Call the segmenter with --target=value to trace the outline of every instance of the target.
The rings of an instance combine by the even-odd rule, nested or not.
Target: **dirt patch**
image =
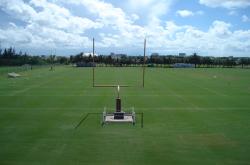
[[[214,147],[227,146],[232,146],[230,147],[236,146],[236,142],[233,141],[228,138],[223,134],[219,134],[219,133],[217,134],[193,134],[181,135],[179,136],[180,140],[181,141],[186,144],[195,145],[202,145]]]

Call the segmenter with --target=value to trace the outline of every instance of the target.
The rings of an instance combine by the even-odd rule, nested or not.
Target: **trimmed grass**
[[[0,164],[46,164],[108,164],[132,164],[136,165],[141,164],[192,164],[250,164],[250,70],[246,69],[146,69],[146,75],[145,88],[135,87],[121,88],[122,107],[135,107],[135,112],[144,112],[144,128],[140,128],[140,119],[138,118],[136,126],[125,124],[113,124],[100,127],[100,115],[90,115],[77,129],[73,129],[87,113],[101,113],[104,106],[114,108],[116,92],[114,88],[92,88],[91,68],[56,67],[55,71],[49,71],[49,67],[23,72],[23,77],[15,79],[10,79],[5,76],[0,76]],[[138,86],[141,82],[140,68],[97,68],[96,73],[96,79],[98,83],[124,83],[134,86]]]

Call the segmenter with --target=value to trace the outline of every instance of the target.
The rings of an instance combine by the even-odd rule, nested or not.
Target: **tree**
[[[58,62],[61,64],[68,64],[69,63],[69,59],[67,57],[59,56],[58,58]]]
[[[190,58],[190,62],[194,64],[195,64],[195,69],[197,66],[197,64],[200,64],[200,58],[195,52]]]
[[[246,66],[248,62],[248,58],[242,58],[244,57],[240,58],[239,64],[240,64],[243,69],[245,64]]]

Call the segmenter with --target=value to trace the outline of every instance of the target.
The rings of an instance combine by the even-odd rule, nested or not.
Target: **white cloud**
[[[184,52],[191,53],[195,51],[202,54],[213,55],[227,55],[231,54],[236,55],[248,55],[248,51],[250,51],[250,30],[244,31],[243,30],[237,31],[231,31],[230,29],[232,25],[228,23],[221,21],[215,20],[210,27],[208,31],[203,31],[196,28],[192,26],[186,25],[180,26],[176,24],[172,21],[166,23],[166,27],[161,30],[161,34],[157,34],[155,33],[151,36],[149,36],[148,41],[149,41],[148,46],[152,51],[156,51],[161,52],[159,51],[176,52]]]
[[[21,0],[1,0],[0,2],[0,6],[2,10],[11,15],[24,21],[29,21],[33,18],[32,17],[36,15],[36,12],[32,7],[25,3]]]
[[[239,15],[238,14],[238,12],[234,10],[232,10],[228,12],[228,15],[233,16]]]
[[[229,37],[231,35],[231,31],[228,29],[232,26],[230,25],[232,24],[221,21],[216,21],[218,20],[214,21],[212,25],[209,30],[209,33],[212,35],[214,35],[220,38],[220,37],[222,38]]]
[[[128,0],[129,4],[129,6],[132,10],[136,11],[141,10],[149,10],[147,11],[153,12],[164,14],[164,13],[168,13],[170,9],[170,8],[174,2],[176,0]],[[155,8],[158,7],[159,10],[153,10],[149,11],[151,10],[149,9]],[[154,13],[150,13],[148,14],[152,14]],[[158,15],[157,13],[156,15]]]
[[[63,30],[74,33],[84,33],[85,30],[93,28],[98,28],[102,27],[102,25],[87,18],[77,17],[79,16],[73,16],[68,9],[46,1],[47,0],[32,0],[28,3],[25,3],[21,0],[3,0],[0,2],[0,6],[4,9],[3,10],[17,18],[18,18],[24,21],[29,24],[31,23],[35,23],[41,25],[39,26],[44,26]],[[39,12],[38,12],[32,7],[39,7],[43,10]]]
[[[220,7],[230,9],[245,8],[249,6],[250,6],[250,0],[199,0],[199,3],[205,5],[209,7],[214,7],[212,8]]]
[[[6,30],[0,29],[0,33],[1,35],[0,40],[4,42],[2,43],[9,43],[9,45],[15,45],[13,44],[20,45],[25,45],[30,43],[32,39],[32,35],[31,33],[27,31],[23,31],[23,28],[19,28],[13,23],[11,23],[10,27]]]
[[[60,29],[73,33],[84,33],[85,30],[93,28],[100,28],[102,25],[87,18],[77,17],[79,16],[73,16],[68,9],[59,6],[55,4],[50,3],[45,0],[38,1],[34,0],[31,0],[30,3],[36,7],[41,7],[43,10],[41,12],[37,12],[36,16],[32,17],[34,23],[35,22],[43,26],[45,26],[53,28]]]
[[[187,10],[179,10],[176,12],[179,16],[183,17],[187,17],[192,16],[195,14],[191,11]]]
[[[11,45],[16,45],[24,48],[56,48],[71,49],[84,47],[89,48],[91,44],[91,40],[86,35],[95,35],[86,30],[96,30],[98,39],[96,45],[101,48],[108,48],[113,49],[117,48],[122,49],[128,54],[129,48],[141,48],[143,45],[143,39],[146,34],[148,41],[148,49],[152,51],[161,53],[182,52],[191,53],[198,50],[202,53],[213,55],[229,55],[225,53],[246,54],[250,51],[250,30],[243,30],[231,31],[232,24],[222,21],[216,20],[210,25],[209,29],[205,31],[189,25],[179,25],[173,21],[167,20],[164,22],[160,18],[169,10],[168,5],[161,7],[161,3],[166,1],[147,0],[143,6],[154,6],[155,8],[149,9],[149,14],[144,17],[140,16],[136,13],[127,13],[123,10],[105,1],[95,0],[70,0],[66,3],[73,3],[81,7],[91,15],[91,19],[86,17],[82,17],[73,15],[70,10],[59,5],[61,3],[54,3],[43,0],[37,1],[33,0],[29,3],[25,3],[21,0],[1,0],[0,5],[1,9],[13,16],[25,22],[27,25],[19,26],[14,23],[10,23],[6,28],[0,27],[0,40]],[[152,20],[148,24],[142,25],[138,25],[136,20],[146,18]],[[192,15],[202,15],[204,11],[194,11]],[[109,29],[108,33],[103,29]],[[160,10],[154,13],[153,10]],[[38,12],[37,8],[41,9]]]
[[[198,15],[203,15],[204,13],[205,12],[200,10],[195,13]]]
[[[21,47],[25,45],[30,48],[39,47],[54,47],[59,46],[72,47],[80,47],[89,40],[87,38],[78,34],[83,33],[88,29],[97,28],[103,27],[100,23],[92,21],[92,20],[85,18],[74,16],[65,8],[52,3],[50,3],[45,0],[40,0],[38,1],[32,0],[28,3],[26,3],[21,0],[2,0],[0,3],[0,7],[7,13],[18,19],[23,21],[27,24],[23,27],[17,27],[14,23],[10,23],[10,26],[6,29],[0,29],[1,37],[0,39],[9,45],[17,45]],[[36,11],[34,7],[39,7],[42,11]]]
[[[138,10],[140,8],[148,7],[148,6],[152,4],[155,0],[129,0],[129,3],[132,8]]]
[[[175,3],[176,0],[128,0],[128,8],[139,15],[146,23],[151,25],[154,24],[155,24],[156,27],[159,24],[164,23],[161,21],[161,17],[168,14],[171,10],[171,6]]]
[[[131,17],[134,21],[138,20],[140,17],[136,14],[132,14]]]
[[[64,31],[46,27],[42,27],[37,24],[31,24],[25,27],[19,27],[11,25],[9,28],[5,29],[0,29],[0,40],[10,46],[15,45],[19,47],[28,48],[54,48],[58,47],[69,48],[81,47],[86,47],[90,45],[90,41],[87,37],[83,37],[76,34],[68,33]]]
[[[112,37],[106,35],[102,36],[101,36],[103,45],[106,45],[107,41],[114,43],[113,41],[116,39],[116,42],[119,43],[119,41],[123,45],[128,45],[132,42],[137,44],[138,39],[144,38],[146,33],[144,28],[138,25],[134,24],[134,21],[139,18],[139,16],[134,14],[135,15],[129,15],[127,14],[120,8],[115,7],[111,4],[103,1],[95,0],[70,0],[66,3],[72,3],[84,6],[86,10],[97,17],[98,17],[98,21],[106,27],[113,30],[114,34],[119,34],[120,38],[112,38]],[[121,44],[114,44],[117,46]]]
[[[177,25],[172,21],[167,21],[166,23],[166,27],[165,28],[168,32],[169,34],[173,34],[177,31],[181,30],[183,28]]]
[[[182,17],[188,17],[196,15],[202,15],[205,13],[201,10],[195,12],[188,10],[179,10],[175,12],[177,13],[176,14]]]
[[[244,15],[242,15],[242,22],[250,22],[250,18],[248,16]]]

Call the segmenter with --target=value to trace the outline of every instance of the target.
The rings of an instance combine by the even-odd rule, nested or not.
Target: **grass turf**
[[[75,127],[87,113],[98,113],[103,111],[103,107],[114,107],[116,93],[114,88],[92,88],[91,68],[57,67],[55,71],[50,71],[46,68],[23,72],[23,77],[15,79],[9,79],[4,75],[0,76],[0,164],[44,164],[136,164],[205,164],[250,164],[250,70],[242,69],[147,69],[146,74],[145,88],[137,87],[121,88],[122,107],[135,107],[135,112],[144,112],[144,128],[140,128],[140,118],[138,118],[136,126],[125,124],[114,124],[101,127],[99,115],[90,115],[76,130]],[[101,83],[124,83],[136,86],[141,83],[140,68],[98,68],[96,72],[96,82]]]

